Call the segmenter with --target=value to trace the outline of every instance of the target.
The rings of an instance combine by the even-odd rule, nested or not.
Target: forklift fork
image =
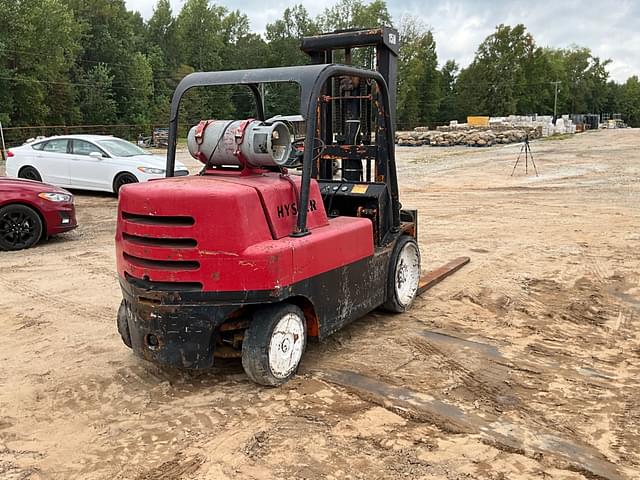
[[[455,259],[421,277],[416,295],[421,295],[426,291],[457,271],[470,262],[470,258],[463,256]]]

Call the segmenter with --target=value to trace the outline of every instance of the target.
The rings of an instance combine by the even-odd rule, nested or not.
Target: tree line
[[[619,112],[630,125],[640,126],[640,85],[637,75],[620,84],[610,79],[607,68],[611,60],[595,57],[587,46],[558,49],[539,46],[524,25],[501,25],[479,45],[472,63],[463,69],[453,60],[439,61],[433,33],[414,17],[404,17],[394,22],[384,0],[340,0],[313,19],[302,5],[286,8],[280,18],[267,25],[263,35],[251,31],[248,15],[205,0],[185,0],[180,12],[173,12],[168,0],[159,0],[147,22],[138,12],[128,11],[123,0],[0,0],[0,120],[5,126],[130,124],[144,127],[168,122],[170,97],[179,80],[190,72],[297,65],[310,61],[299,49],[300,37],[338,29],[392,25],[399,29],[400,39],[397,122],[400,129],[464,119],[467,115],[552,114],[557,91],[557,113],[584,113]],[[229,87],[191,92],[184,100],[182,118],[189,123],[205,117],[230,118],[251,114],[252,98],[243,90]],[[269,87],[266,97],[266,113],[297,113],[295,93],[291,86]],[[368,55],[354,55],[354,61],[371,67]]]

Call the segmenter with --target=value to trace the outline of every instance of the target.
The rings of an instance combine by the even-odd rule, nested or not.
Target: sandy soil
[[[133,356],[118,338],[114,320],[120,299],[113,248],[117,199],[107,195],[77,193],[79,228],[26,251],[0,254],[0,478],[5,479],[417,479],[640,478],[640,129],[590,133],[559,141],[538,141],[531,144],[541,176],[524,175],[524,167],[509,177],[519,145],[481,149],[398,148],[403,205],[420,209],[420,241],[425,271],[463,254],[472,256],[472,263],[420,298],[410,312],[398,316],[374,312],[320,344],[310,344],[298,376],[282,389],[266,389],[249,382],[236,362],[195,377],[162,370]]]

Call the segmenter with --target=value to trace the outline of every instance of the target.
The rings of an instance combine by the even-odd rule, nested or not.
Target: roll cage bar
[[[371,79],[376,82],[380,90],[382,103],[379,107],[383,118],[383,124],[377,127],[386,131],[386,148],[388,157],[385,180],[390,190],[392,202],[392,216],[394,230],[400,227],[400,207],[394,151],[394,136],[392,119],[390,113],[390,99],[388,87],[382,75],[375,71],[337,64],[318,64],[302,66],[258,69],[192,73],[182,79],[173,94],[171,106],[166,169],[166,177],[174,177],[179,109],[182,97],[190,89],[196,87],[234,85],[247,85],[253,93],[256,102],[257,118],[264,121],[261,97],[258,85],[262,83],[296,82],[300,87],[301,91],[299,112],[306,122],[304,146],[302,181],[298,206],[308,205],[310,193],[310,181],[313,171],[314,152],[318,128],[318,104],[324,84],[331,78],[337,76],[354,76]],[[292,236],[303,236],[309,234],[306,224],[307,208],[301,207],[299,211],[296,226]]]

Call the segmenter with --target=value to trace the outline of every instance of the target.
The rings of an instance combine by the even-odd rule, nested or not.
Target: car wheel
[[[33,167],[29,166],[24,166],[19,172],[18,177],[20,178],[37,181],[42,181],[42,178],[38,171]]]
[[[117,175],[114,181],[113,188],[114,194],[118,194],[120,189],[125,185],[134,183],[138,183],[137,178],[133,174],[129,173],[122,173]]]
[[[259,384],[267,386],[278,386],[284,384],[296,373],[306,346],[306,320],[302,311],[299,307],[291,304],[278,304],[259,308],[253,315],[253,320],[245,332],[242,347],[242,365],[249,378]]]
[[[406,311],[411,305],[416,295],[419,284],[421,271],[420,266],[420,251],[415,239],[409,236],[403,235],[397,241],[390,259],[387,286],[387,299],[383,306],[385,310],[396,313],[400,313]]]
[[[0,208],[0,250],[18,250],[28,248],[34,245],[41,237],[43,230],[43,224],[37,212],[31,208],[24,205],[14,204]]]

